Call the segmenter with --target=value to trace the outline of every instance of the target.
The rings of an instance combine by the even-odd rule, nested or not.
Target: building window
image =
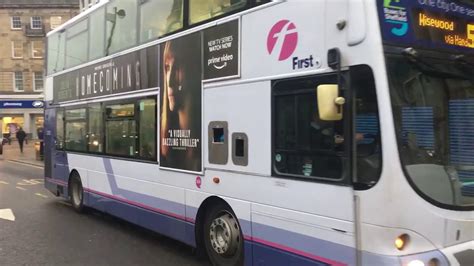
[[[61,25],[62,23],[62,17],[60,16],[51,16],[50,19],[50,25],[51,29],[55,29]]]
[[[22,27],[21,22],[21,18],[18,16],[13,16],[11,19],[11,29],[21,29]]]
[[[20,41],[12,41],[12,57],[15,58],[23,58],[23,43]]]
[[[43,43],[42,41],[32,41],[31,45],[32,51],[32,58],[43,58],[44,54]]]
[[[31,28],[34,29],[42,29],[42,18],[38,16],[34,16],[32,17],[31,18]]]
[[[43,79],[43,72],[33,72],[33,88],[35,92],[38,92],[43,91],[44,87]]]
[[[17,92],[22,92],[24,91],[23,78],[23,73],[18,71],[16,72],[14,72],[14,91]]]

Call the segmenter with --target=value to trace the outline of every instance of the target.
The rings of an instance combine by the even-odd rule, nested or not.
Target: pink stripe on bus
[[[314,260],[322,262],[335,266],[344,266],[348,265],[337,261],[336,261],[318,256],[309,253],[304,251],[299,250],[286,246],[276,243],[272,242],[262,239],[254,237],[247,236],[243,236],[245,240],[252,241],[258,243],[275,248],[304,257]]]
[[[90,189],[86,188],[84,188],[85,191],[93,193],[102,196],[120,201],[124,202],[128,204],[132,205],[146,209],[159,213],[179,219],[185,221],[187,221],[186,217],[164,210],[149,206],[136,202],[128,200],[123,197],[116,196],[104,193]]]

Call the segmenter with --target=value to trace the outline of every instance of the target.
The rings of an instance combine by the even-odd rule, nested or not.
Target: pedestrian
[[[5,134],[6,140],[7,138],[8,145],[11,145],[11,133],[9,132]]]
[[[23,153],[23,142],[24,142],[26,138],[26,134],[24,130],[20,127],[16,134],[16,138],[18,139],[19,144],[21,153]]]

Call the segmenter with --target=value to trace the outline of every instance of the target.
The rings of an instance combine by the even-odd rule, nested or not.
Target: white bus
[[[45,127],[45,186],[54,194],[71,200],[73,209],[94,208],[181,241],[201,251],[216,265],[474,265],[474,210],[474,2],[465,0],[290,0],[286,1],[244,0],[112,0],[101,2],[48,34]]]

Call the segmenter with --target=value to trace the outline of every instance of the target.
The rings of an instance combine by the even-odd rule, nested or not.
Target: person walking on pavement
[[[16,134],[16,138],[18,139],[19,144],[21,153],[23,153],[23,142],[24,142],[26,138],[26,134],[24,130],[20,127]]]

